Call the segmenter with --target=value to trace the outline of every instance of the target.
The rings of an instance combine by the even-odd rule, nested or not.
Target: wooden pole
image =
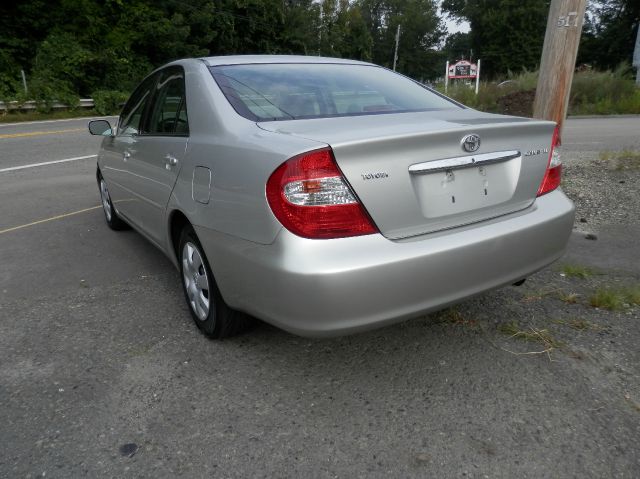
[[[401,26],[402,25],[398,24],[395,39],[394,59],[393,62],[393,71],[396,71],[396,65],[398,57],[398,50],[400,35]]]
[[[558,123],[561,129],[566,116],[569,98],[586,6],[586,0],[552,0],[550,8],[541,61],[540,72],[534,104],[534,118],[552,120]]]
[[[445,70],[445,94],[446,94],[448,90],[449,74],[449,62],[447,59]]]

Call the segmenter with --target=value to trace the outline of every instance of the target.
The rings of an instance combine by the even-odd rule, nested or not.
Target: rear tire
[[[217,285],[205,254],[193,228],[188,224],[183,230],[180,237],[178,252],[178,259],[179,263],[184,295],[192,317],[199,329],[208,337],[214,339],[221,339],[235,335],[246,329],[250,323],[249,318],[244,314],[232,309],[224,302]]]
[[[107,224],[111,229],[116,231],[128,229],[129,227],[118,215],[114,207],[105,181],[100,174],[98,177],[98,183],[103,210]]]

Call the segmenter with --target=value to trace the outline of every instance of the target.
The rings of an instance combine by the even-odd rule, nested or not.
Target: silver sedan
[[[573,224],[574,206],[560,190],[559,136],[555,123],[483,113],[469,109],[410,79],[375,65],[342,59],[287,56],[226,56],[175,61],[151,73],[132,94],[114,127],[104,120],[90,122],[90,132],[105,136],[98,156],[97,178],[107,224],[115,230],[131,226],[160,248],[180,270],[186,300],[196,324],[208,337],[221,338],[240,331],[252,315],[299,335],[318,336],[344,334],[376,327],[424,314],[490,289],[521,281],[563,255]]]

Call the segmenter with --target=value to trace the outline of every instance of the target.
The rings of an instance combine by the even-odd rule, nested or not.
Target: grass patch
[[[562,291],[558,293],[558,299],[566,303],[571,304],[576,304],[580,295],[578,293],[570,292],[564,292]]]
[[[619,170],[640,169],[640,151],[636,151],[625,149],[625,150],[613,152],[611,151],[604,151],[599,154],[600,160],[610,163],[614,169]]]
[[[531,327],[528,329],[521,329],[516,321],[513,321],[499,324],[497,328],[499,332],[514,338],[529,342],[534,342],[543,344],[546,350],[549,350],[560,347],[562,343],[556,340],[547,329],[541,329],[539,330]]]
[[[438,313],[437,314],[435,319],[437,323],[445,323],[463,325],[469,325],[473,326],[477,324],[477,320],[466,318],[460,311],[455,308],[449,308],[445,310]]]
[[[619,288],[606,287],[597,289],[591,296],[589,301],[591,306],[615,311],[624,309],[634,305],[636,306],[640,305],[640,284],[635,284],[635,285]]]
[[[576,264],[564,264],[561,268],[561,273],[565,276],[571,278],[576,278],[585,279],[591,277],[596,273],[592,269],[585,266],[580,265]]]
[[[625,294],[620,290],[606,287],[597,289],[592,295],[589,300],[591,306],[598,308],[616,311],[624,309],[627,303],[625,301]]]
[[[640,303],[640,284],[639,284],[625,288],[623,288],[622,293],[624,295],[625,299],[629,304],[638,306]]]
[[[553,322],[570,328],[578,331],[593,330],[601,330],[602,328],[598,325],[587,320],[574,318],[566,320],[562,319],[554,320]]]
[[[636,88],[633,72],[629,65],[622,65],[613,71],[589,71],[577,72],[574,76],[570,94],[568,111],[570,115],[640,114],[640,89]],[[538,76],[538,72],[525,70],[519,73],[509,72],[507,76],[500,79],[496,83],[481,82],[478,96],[473,87],[454,82],[449,87],[447,95],[468,106],[483,111],[501,113],[510,113],[527,116],[531,116]],[[439,91],[444,92],[444,83],[436,86]]]

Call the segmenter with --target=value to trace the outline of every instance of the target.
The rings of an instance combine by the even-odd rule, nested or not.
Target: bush
[[[94,101],[94,108],[99,115],[110,115],[119,113],[124,103],[128,99],[128,94],[124,92],[113,90],[100,90],[93,92],[92,97]]]
[[[577,72],[574,76],[570,95],[568,113],[573,115],[588,114],[608,115],[613,114],[640,114],[640,90],[636,86],[628,65],[622,65],[613,71],[589,71]],[[468,106],[482,111],[522,115],[532,111],[538,72],[524,71],[518,74],[509,73],[508,80],[498,85],[493,83],[481,83],[478,96],[471,86],[458,83],[449,87],[448,96]],[[444,92],[441,84],[437,89]]]

